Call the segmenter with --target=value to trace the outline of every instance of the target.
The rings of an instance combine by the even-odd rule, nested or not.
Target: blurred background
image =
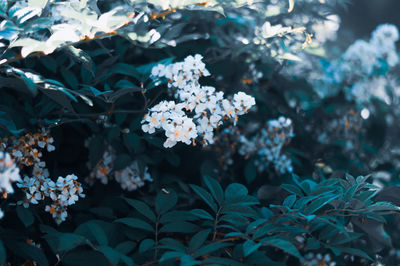
[[[400,0],[351,0],[346,8],[339,8],[337,11],[341,19],[341,26],[338,33],[338,43],[346,47],[356,39],[361,38],[369,38],[371,33],[379,24],[386,23],[394,24],[400,29]]]

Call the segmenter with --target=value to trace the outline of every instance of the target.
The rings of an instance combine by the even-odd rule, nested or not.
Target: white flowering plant
[[[398,240],[400,152],[398,140],[399,126],[399,83],[398,24],[383,24],[371,29],[371,34],[352,39],[347,21],[350,17],[339,10],[347,5],[348,0],[259,0],[210,1],[184,0],[113,1],[91,0],[0,0],[0,265],[318,265],[396,265],[400,263]]]

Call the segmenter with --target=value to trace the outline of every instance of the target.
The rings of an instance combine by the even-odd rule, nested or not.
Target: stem
[[[214,223],[213,230],[214,228],[213,237],[212,241],[215,241],[217,233],[217,226],[219,221],[218,220],[219,214],[221,210],[221,207],[219,207],[218,212],[217,210],[216,217]]]
[[[156,220],[155,229],[155,245],[154,260],[157,261],[158,253],[158,231],[159,221],[160,215],[158,215]]]

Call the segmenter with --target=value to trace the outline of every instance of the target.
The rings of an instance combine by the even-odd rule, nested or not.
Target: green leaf
[[[89,243],[83,236],[71,233],[62,233],[59,232],[55,233],[50,233],[46,235],[43,237],[48,243],[51,248],[57,253],[62,252],[73,249],[74,248],[78,246],[87,244]]]
[[[297,187],[297,186],[289,184],[284,184],[280,186],[282,187],[280,188],[282,188],[291,193],[295,194],[300,197],[303,197],[304,195],[300,188]]]
[[[226,188],[225,193],[225,199],[233,199],[242,197],[248,195],[248,191],[246,187],[241,184],[237,183],[232,183]]]
[[[108,238],[105,232],[101,226],[101,225],[97,223],[94,221],[89,221],[87,222],[82,224],[78,226],[74,232],[76,234],[81,235],[92,241],[93,240],[94,240],[100,245],[104,246],[108,245]]]
[[[139,252],[142,253],[147,251],[153,247],[155,242],[154,241],[153,239],[145,239],[140,243],[139,248]]]
[[[216,201],[221,205],[224,199],[224,193],[222,188],[218,181],[208,176],[204,176],[203,179],[207,187]]]
[[[251,240],[247,240],[243,245],[243,252],[245,257],[249,256],[251,254],[257,250],[262,244],[261,242],[259,243],[255,243],[255,242]]]
[[[296,195],[288,195],[290,196],[286,197],[283,203],[283,206],[287,207],[288,209],[292,208],[292,207],[296,200]]]
[[[314,200],[305,208],[304,212],[307,214],[312,214],[330,202],[334,200],[340,196],[341,195],[326,195],[328,196],[323,196]]]
[[[368,259],[368,260],[373,261],[374,261],[368,254],[363,251],[359,249],[352,248],[346,247],[337,247],[343,252],[344,252],[357,256]]]
[[[173,251],[167,251],[169,252],[165,252],[160,259],[160,263],[161,262],[168,260],[182,257],[186,255],[187,254],[183,252]]]
[[[208,236],[211,231],[210,229],[206,229],[208,230],[203,230],[195,234],[192,238],[189,243],[189,251],[192,253],[202,246],[207,239]]]
[[[377,202],[367,207],[367,210],[378,211],[400,211],[400,207],[397,206],[392,204],[393,203],[385,202]]]
[[[136,218],[122,218],[114,221],[114,222],[121,223],[133,228],[142,229],[147,231],[154,232],[154,228],[151,225],[144,221]]]
[[[286,252],[300,259],[302,258],[302,257],[299,252],[294,245],[290,242],[286,240],[277,238],[273,238],[267,237],[268,238],[261,239],[260,242],[264,243],[271,246],[281,249]]]
[[[87,70],[93,74],[92,70],[93,64],[92,58],[84,51],[71,45],[65,47],[65,51],[72,57],[74,61],[76,61],[84,66]]]
[[[108,246],[100,246],[96,248],[103,253],[112,264],[113,265],[118,265],[118,264],[120,260],[120,253],[117,251]]]
[[[192,233],[198,231],[199,227],[196,225],[192,223],[184,221],[180,221],[182,222],[174,222],[166,224],[162,227],[161,228],[159,232],[178,233]]]
[[[32,213],[31,209],[27,208],[25,208],[22,206],[18,205],[16,208],[16,211],[19,218],[26,228],[27,227],[28,227],[34,223],[34,217]]]
[[[160,247],[161,248],[169,249],[174,250],[180,252],[186,252],[186,247],[180,242],[174,239],[170,238],[164,238],[159,241]]]
[[[189,211],[186,211],[174,210],[163,214],[159,220],[159,222],[163,224],[172,222],[185,221],[194,221],[199,219]]]
[[[217,206],[212,197],[211,194],[201,187],[200,187],[196,185],[191,184],[190,187],[194,190],[197,195],[201,197],[206,204],[215,212],[217,212]]]
[[[132,241],[125,241],[123,242],[118,244],[115,248],[115,250],[119,251],[121,253],[125,254],[125,255],[133,251],[136,247],[136,243]]]
[[[63,67],[61,69],[61,74],[68,85],[73,89],[77,89],[78,87],[79,82],[74,73],[70,71]]]
[[[176,192],[173,190],[169,188],[165,190],[169,192],[160,191],[157,195],[155,205],[156,213],[158,214],[162,214],[167,212],[174,207],[177,203],[178,198]]]
[[[146,217],[153,222],[157,221],[156,220],[156,217],[154,213],[147,204],[144,203],[144,202],[132,199],[124,198],[127,202],[127,203],[133,207],[140,213]]]
[[[190,211],[192,212],[191,213],[196,216],[203,219],[214,221],[214,217],[206,211],[201,209],[194,209]]]
[[[205,255],[210,255],[211,253],[216,251],[222,248],[227,247],[233,245],[232,243],[226,243],[216,242],[218,243],[213,243],[202,247],[197,250],[194,254],[194,257],[199,257]]]

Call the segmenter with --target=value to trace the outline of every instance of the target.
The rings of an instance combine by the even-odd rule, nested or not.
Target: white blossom
[[[194,143],[198,137],[202,137],[204,145],[214,142],[214,130],[222,125],[223,119],[231,119],[236,123],[238,116],[247,113],[251,107],[256,104],[254,98],[242,92],[236,94],[231,98],[224,98],[224,92],[217,92],[215,88],[210,86],[201,86],[199,82],[200,77],[210,75],[203,62],[200,54],[186,57],[183,62],[179,62],[165,66],[161,65],[155,66],[152,70],[152,75],[159,78],[164,77],[168,79],[168,86],[174,93],[175,99],[181,102],[167,101],[163,101],[151,108],[142,121],[142,130],[150,134],[154,133],[157,129],[163,129],[167,138],[164,143],[164,147],[169,148],[180,142],[187,144]]]

